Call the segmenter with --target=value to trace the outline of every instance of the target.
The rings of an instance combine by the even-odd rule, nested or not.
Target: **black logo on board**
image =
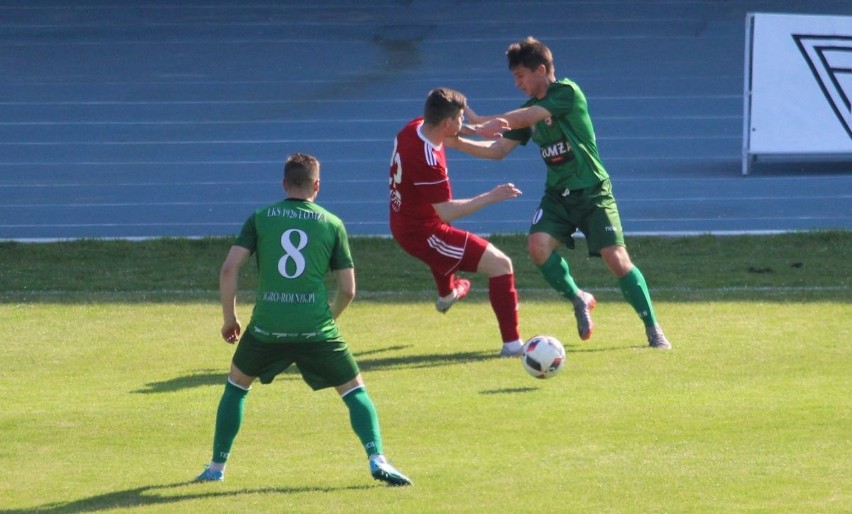
[[[839,120],[845,129],[848,136],[852,139],[852,106],[850,102],[852,95],[852,36],[821,35],[812,35],[794,34],[792,36],[805,59],[825,96]]]

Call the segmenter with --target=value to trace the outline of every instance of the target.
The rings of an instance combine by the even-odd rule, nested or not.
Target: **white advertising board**
[[[752,161],[759,156],[817,157],[822,156],[843,157],[848,155],[852,162],[852,107],[852,17],[790,14],[749,13],[746,22],[746,40],[744,106],[743,174],[747,174]]]

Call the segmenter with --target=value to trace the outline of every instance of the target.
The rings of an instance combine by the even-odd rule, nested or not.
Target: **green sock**
[[[378,418],[374,404],[364,388],[360,387],[343,396],[343,400],[349,411],[351,425],[355,433],[362,443],[368,457],[383,453],[382,441]]]
[[[572,300],[578,296],[579,289],[571,276],[568,263],[558,253],[554,251],[547,260],[546,262],[538,267],[547,282],[554,289],[567,299]]]
[[[216,463],[225,463],[229,456],[234,441],[240,429],[243,420],[245,400],[249,391],[236,386],[228,381],[218,407],[214,438],[212,461]]]
[[[618,282],[624,297],[640,317],[646,327],[650,327],[656,325],[656,319],[649,291],[643,275],[639,269],[634,266],[627,274],[619,279]]]

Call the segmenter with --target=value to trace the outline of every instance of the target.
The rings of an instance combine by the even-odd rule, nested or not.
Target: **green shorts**
[[[625,246],[620,219],[615,199],[612,193],[610,180],[606,179],[598,184],[584,189],[570,191],[551,189],[546,190],[535,213],[529,230],[530,234],[544,232],[563,242],[569,248],[575,248],[573,234],[578,230],[583,233],[587,241],[589,256],[600,256],[600,249],[612,246]]]
[[[326,341],[302,343],[265,343],[257,340],[249,331],[242,335],[233,357],[233,364],[246,375],[260,378],[261,383],[270,384],[276,376],[295,364],[305,382],[314,390],[342,385],[356,377],[360,370],[345,341]]]

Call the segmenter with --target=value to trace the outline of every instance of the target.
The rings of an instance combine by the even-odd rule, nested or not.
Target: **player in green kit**
[[[467,118],[473,125],[464,126],[460,134],[482,136],[491,140],[471,140],[463,137],[447,138],[446,145],[477,157],[502,159],[519,145],[525,145],[531,140],[537,145],[547,170],[545,191],[533,218],[528,237],[528,252],[548,283],[572,303],[580,338],[586,340],[591,337],[594,326],[590,313],[596,304],[595,296],[578,288],[570,272],[568,264],[556,250],[562,244],[574,249],[573,233],[578,230],[585,235],[590,255],[601,257],[617,278],[621,291],[643,322],[649,346],[658,349],[670,349],[671,345],[659,326],[644,276],[632,262],[625,246],[620,219],[609,176],[600,159],[585,96],[577,84],[567,79],[556,80],[551,50],[536,39],[531,37],[509,46],[507,53],[508,64],[516,85],[530,98],[520,109],[494,116],[479,116],[468,107],[464,110]]]
[[[298,153],[289,157],[284,167],[283,186],[287,195],[286,199],[255,211],[247,220],[224,262],[220,272],[220,295],[224,320],[220,334],[231,345],[239,339],[225,388],[217,410],[212,461],[195,481],[224,481],[225,466],[243,419],[245,401],[252,384],[258,377],[263,384],[271,383],[275,376],[295,364],[307,384],[314,390],[334,387],[348,408],[351,426],[366,450],[372,477],[394,486],[411,485],[411,480],[397,470],[385,459],[377,413],[356,363],[335,321],[354,298],[356,287],[353,261],[350,252],[346,230],[340,219],[314,202],[319,190],[319,161],[312,156]],[[239,271],[252,254],[256,255],[259,277],[255,306],[245,333],[235,311]],[[325,280],[329,270],[335,275],[338,290],[332,302],[328,303]]]

